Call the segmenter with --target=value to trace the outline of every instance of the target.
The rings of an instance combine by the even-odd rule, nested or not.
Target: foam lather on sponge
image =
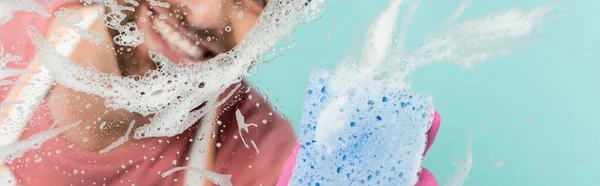
[[[357,86],[357,88],[345,88],[341,91],[332,89],[330,81],[331,73],[325,70],[313,70],[310,77],[303,110],[302,123],[300,135],[300,148],[297,155],[296,164],[289,185],[309,185],[313,186],[338,185],[414,185],[418,179],[417,174],[421,170],[422,156],[425,149],[426,139],[426,133],[430,126],[434,112],[431,97],[427,95],[403,90],[397,90],[387,87],[385,81],[374,80],[368,86]]]

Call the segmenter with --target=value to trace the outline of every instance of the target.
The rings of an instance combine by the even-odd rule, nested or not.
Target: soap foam
[[[18,11],[33,12],[43,17],[48,18],[52,15],[51,14],[45,11],[43,6],[37,3],[32,0],[8,0],[5,2],[0,3],[2,7],[0,12],[0,25],[4,24],[11,20],[14,16],[14,12]]]
[[[1,151],[0,152],[0,159],[10,164],[14,160],[21,157],[27,151],[35,149],[39,149],[44,142],[73,127],[81,123],[81,119],[75,123],[46,131],[35,134],[28,138],[28,139],[5,145],[0,146]]]
[[[389,88],[386,81],[373,81],[371,85],[350,90],[344,94],[344,98],[337,97],[330,88],[332,81],[330,73],[324,70],[312,70],[304,104],[300,140],[300,148],[297,155],[296,164],[289,185],[414,185],[418,179],[417,174],[421,169],[422,154],[425,149],[426,133],[430,126],[434,112],[431,97],[427,95]],[[333,100],[343,100],[338,107],[330,105],[336,105]],[[336,125],[333,129],[329,125]],[[322,118],[328,118],[325,122]]]
[[[123,77],[87,70],[53,50],[53,43],[48,41],[31,26],[29,32],[32,41],[36,46],[38,58],[49,69],[55,81],[72,89],[104,97],[108,107],[136,112],[146,116],[153,114],[152,122],[135,131],[134,137],[139,138],[159,136],[174,136],[224,102],[217,101],[218,95],[231,85],[238,83],[245,76],[253,74],[259,64],[271,61],[279,55],[285,53],[290,47],[285,41],[297,25],[317,19],[325,12],[324,0],[308,2],[293,0],[273,0],[268,3],[256,26],[248,33],[246,38],[232,50],[203,63],[194,63],[185,59],[176,65],[157,52],[150,51],[148,55],[158,64],[159,68],[139,77]],[[344,108],[356,103],[347,101],[355,98],[340,96],[349,91],[353,90],[366,97],[380,94],[387,87],[396,87],[392,90],[407,90],[410,86],[409,75],[419,66],[439,61],[451,62],[464,67],[472,67],[487,59],[512,53],[516,44],[525,39],[533,37],[542,20],[552,8],[552,4],[539,6],[529,10],[514,9],[493,13],[479,19],[456,22],[469,3],[462,4],[448,20],[445,32],[431,40],[427,40],[421,48],[409,53],[403,43],[406,38],[406,29],[418,7],[420,1],[408,1],[409,8],[402,20],[398,42],[394,49],[391,42],[399,6],[403,5],[402,1],[393,0],[387,10],[375,22],[381,26],[373,26],[369,33],[378,33],[373,41],[387,41],[386,45],[374,45],[370,50],[374,56],[365,55],[358,59],[347,58],[334,73],[332,80],[327,81],[331,89],[327,103],[335,103],[336,96],[340,100],[330,108],[326,105],[322,108],[334,111],[338,108]],[[121,24],[125,14],[120,11],[133,11],[134,7],[118,5],[112,0],[105,0],[106,6],[112,10],[104,17],[104,25],[121,33],[112,40],[123,46],[137,46],[143,42],[142,33],[133,22]],[[52,16],[43,10],[42,6],[30,0],[15,0],[5,14],[0,14],[0,24],[5,23],[13,17],[12,12],[22,10],[36,13],[44,17]],[[343,122],[329,129],[323,124],[329,122],[323,119],[319,134],[321,141],[332,138],[327,135],[327,131],[338,132],[347,129]],[[379,85],[371,80],[388,71],[392,80],[381,80],[389,84],[377,90],[378,86],[365,90],[366,85]],[[5,53],[0,62],[2,66],[21,59]],[[202,103],[207,103],[207,109],[188,112]],[[329,152],[336,150],[330,145]],[[134,3],[128,2],[134,6],[139,6]],[[145,100],[153,100],[152,104]],[[393,23],[388,25],[380,23]]]
[[[99,45],[104,39],[104,35],[103,35],[98,32],[84,29],[80,26],[76,25],[84,21],[84,18],[80,10],[69,10],[63,7],[58,11],[54,12],[55,17],[58,22],[63,26],[69,28],[77,34],[82,38],[91,42],[95,44],[95,45]]]
[[[99,151],[100,154],[104,154],[109,152],[111,150],[123,144],[127,141],[129,140],[129,136],[133,127],[135,123],[135,120],[130,123],[128,128],[125,134],[121,137],[115,141],[105,148]]]
[[[4,45],[1,42],[0,44],[0,69],[5,70],[7,66],[8,63],[14,62],[18,62],[22,60],[22,58],[21,56],[13,55],[5,51]],[[1,78],[0,79],[4,79],[5,77]]]
[[[472,148],[472,139],[470,134],[469,133],[467,144],[467,151],[465,157],[460,162],[456,162],[455,165],[456,169],[455,173],[450,176],[444,184],[444,186],[463,186],[468,177],[468,175],[471,170],[473,165]]]
[[[202,63],[197,63],[187,60],[174,63],[158,52],[152,51],[147,53],[159,68],[149,71],[143,76],[121,77],[88,69],[64,56],[54,49],[55,43],[49,41],[33,26],[28,26],[28,34],[37,51],[36,57],[43,66],[44,72],[51,75],[53,79],[33,79],[27,83],[33,86],[39,84],[51,85],[53,81],[77,91],[98,95],[106,99],[105,105],[110,108],[126,110],[139,113],[145,116],[153,115],[149,123],[135,130],[133,137],[137,139],[150,137],[173,136],[181,133],[203,117],[207,118],[203,125],[211,125],[213,110],[220,106],[231,96],[242,91],[240,82],[243,77],[255,73],[259,64],[269,62],[293,48],[289,41],[290,35],[296,26],[319,18],[325,11],[325,0],[313,1],[308,5],[305,1],[285,0],[269,1],[257,24],[233,50]],[[118,35],[111,39],[119,45],[134,47],[144,42],[143,33],[134,22],[122,23],[126,15],[123,11],[134,11],[133,6],[140,6],[134,1],[126,1],[127,5],[119,5],[113,0],[106,0],[105,4],[111,11],[103,16],[103,22],[108,28],[118,31]],[[29,139],[5,145],[0,156],[10,161],[21,156],[26,151],[37,148],[47,140],[75,125],[70,125],[34,135]],[[102,36],[95,32],[83,29],[78,25],[83,19],[80,12],[69,10],[63,8],[54,13],[59,24],[70,29],[82,38],[88,40],[97,45],[103,41]],[[175,171],[186,169],[199,173],[204,177],[219,185],[230,185],[231,175],[223,175],[191,167],[178,167],[163,173],[163,177]],[[6,64],[22,60],[20,56],[13,56],[0,50],[0,65],[4,73],[2,78],[27,73],[40,73],[36,70],[20,69],[5,69]],[[6,133],[19,133],[32,114],[20,114],[15,118],[3,121],[2,131]],[[43,11],[43,6],[24,0],[8,9],[10,14],[2,14],[2,24],[12,18],[12,12],[18,10]],[[31,113],[43,96],[39,96],[22,104],[7,102],[3,105],[14,105],[19,109],[30,109],[20,113]],[[125,135],[98,153],[106,153],[128,140],[134,123],[131,123]],[[217,97],[231,86],[235,87],[220,101]],[[250,143],[257,153],[261,153],[252,139]],[[163,2],[152,1],[157,6],[169,6]],[[3,81],[0,84],[19,84],[19,82]],[[52,16],[45,12],[37,12],[46,18]],[[200,109],[190,112],[200,104],[206,104]],[[22,6],[24,2],[29,2],[28,6]],[[4,113],[0,117],[10,116]],[[24,96],[31,96],[27,91]]]
[[[558,1],[544,4],[528,9],[515,8],[491,13],[479,18],[463,21],[458,21],[461,14],[464,13],[472,2],[471,0],[465,0],[459,5],[448,19],[444,23],[443,31],[439,35],[429,37],[420,48],[410,52],[405,48],[406,35],[401,33],[398,38],[397,46],[387,59],[389,62],[380,66],[379,70],[376,74],[390,74],[391,78],[404,83],[400,86],[410,87],[410,76],[415,69],[421,66],[430,64],[434,62],[448,62],[466,68],[472,68],[484,61],[497,57],[505,56],[513,53],[518,49],[526,45],[536,37],[541,26],[542,22],[559,2]],[[406,18],[403,22],[407,23],[411,20]]]
[[[197,63],[187,60],[183,60],[178,63],[174,63],[158,52],[150,51],[149,56],[160,68],[148,72],[143,76],[120,77],[115,75],[87,70],[81,66],[56,52],[51,48],[47,47],[49,42],[31,29],[32,40],[38,47],[38,57],[41,61],[50,71],[56,82],[75,90],[100,96],[106,98],[106,106],[117,109],[121,108],[147,116],[153,114],[151,121],[147,126],[136,129],[134,137],[139,138],[177,135],[200,118],[216,107],[218,95],[225,91],[229,86],[240,82],[244,76],[252,75],[247,71],[261,63],[270,61],[278,55],[286,51],[287,46],[281,47],[281,42],[288,38],[297,25],[311,21],[320,17],[324,12],[324,0],[307,3],[302,1],[281,0],[277,1],[269,1],[258,21],[257,25],[251,29],[244,40],[230,51],[202,63]],[[118,5],[112,0],[108,0],[104,2],[111,10],[104,18],[104,22],[109,28],[132,33],[122,33],[122,37],[141,34],[134,22],[121,25],[120,21],[124,19],[125,14],[120,11],[135,11],[131,6]],[[189,111],[204,103],[208,104],[207,109],[202,109],[191,114],[196,116],[191,120]],[[138,46],[137,42],[121,44],[125,46]],[[262,55],[274,51],[271,55]],[[144,100],[154,100],[149,102]]]
[[[201,169],[194,167],[175,167],[165,172],[161,175],[163,178],[177,171],[185,170],[194,172],[195,173],[200,174],[200,176],[205,177],[216,185],[223,186],[232,186],[231,179],[232,175],[221,174],[215,173],[207,170]]]
[[[241,111],[239,109],[235,112],[238,128],[238,132],[241,139],[243,143],[246,148],[249,148],[249,146],[245,140],[244,136],[242,132],[243,131],[247,133],[249,132],[249,127],[258,127],[258,125],[256,124],[250,123],[246,123],[245,120],[244,116],[243,116]],[[254,141],[252,140],[251,139],[251,143],[255,149],[257,153],[258,155],[259,153],[259,151]]]
[[[129,6],[118,5],[115,0],[105,0],[105,6],[109,8],[111,11],[104,15],[104,25],[111,29],[117,30],[119,34],[114,37],[113,40],[116,44],[123,46],[137,47],[139,45],[144,42],[143,31],[140,31],[136,23],[134,22],[128,22],[123,25],[122,22],[126,19],[127,15],[122,11],[129,11],[134,12],[135,10],[133,7]],[[126,1],[135,6],[139,6],[140,5]]]
[[[545,17],[556,4],[552,3],[538,6],[528,10],[513,9],[491,13],[481,18],[458,22],[460,16],[473,1],[464,0],[444,23],[444,30],[441,35],[425,41],[423,47],[408,53],[405,44],[408,27],[420,5],[420,0],[406,1],[392,0],[371,25],[367,33],[362,52],[357,58],[350,55],[343,59],[330,77],[329,72],[313,71],[309,80],[309,86],[303,111],[301,147],[290,185],[363,185],[367,184],[396,185],[414,185],[417,180],[417,174],[420,170],[421,157],[413,156],[403,156],[405,151],[412,155],[420,155],[424,152],[425,136],[431,120],[432,109],[431,98],[408,91],[411,83],[409,77],[417,67],[439,61],[450,62],[462,67],[472,67],[485,60],[510,54],[537,34],[537,30]],[[463,183],[466,179],[472,163],[470,154],[460,168],[468,170],[457,173],[454,183]],[[397,109],[409,104],[427,108],[417,113],[409,109]],[[404,5],[408,6],[397,31],[396,26],[400,9]],[[400,104],[379,103],[376,98],[387,100],[394,96]],[[391,110],[396,110],[395,114],[383,114]],[[397,32],[398,42],[392,42]],[[381,74],[388,74],[390,78],[382,78]],[[390,159],[389,154],[401,154]],[[394,151],[400,148],[400,153]]]

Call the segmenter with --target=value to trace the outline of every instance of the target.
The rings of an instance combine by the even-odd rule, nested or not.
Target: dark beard
[[[142,75],[151,69],[157,69],[153,62],[149,62],[149,58],[144,58],[142,52],[133,47],[128,47],[119,45],[113,43],[115,50],[118,68],[122,76]]]
[[[115,51],[117,61],[117,65],[122,76],[142,75],[150,69],[155,69],[156,67],[154,63],[150,62],[146,54],[142,54],[136,47],[122,46],[115,42],[111,42]],[[121,23],[123,25],[129,22],[135,22],[139,8],[140,7],[145,6],[145,1],[137,1],[140,2],[140,6],[135,7],[135,11],[133,12],[125,10],[121,11],[123,13],[127,15]],[[116,36],[120,34],[118,30],[115,30],[107,27],[109,33],[111,37],[111,40]],[[120,5],[129,6],[122,1],[118,0],[118,4]],[[109,7],[105,7],[105,13],[112,11]]]
[[[116,54],[117,64],[121,74],[124,76],[143,75],[149,70],[157,68],[156,64],[151,60],[146,52],[141,52],[137,47],[122,46],[113,42],[112,42]],[[236,43],[233,39],[233,32],[229,33],[221,31],[224,28],[197,28],[190,25],[193,25],[187,22],[183,27],[191,33],[194,33],[197,38],[204,38],[211,37],[220,39],[218,48],[220,48],[217,52],[213,51],[213,55],[218,55],[219,51],[228,51],[235,47]],[[135,11],[122,10],[121,12],[127,16],[122,20],[121,25],[124,25],[129,22],[136,22],[136,18],[138,18],[139,11],[141,7],[148,6],[146,1],[138,1],[140,6],[131,6],[122,0],[116,0],[119,5],[134,7]],[[117,30],[107,28],[112,40],[116,36],[122,34]],[[188,20],[187,15],[183,14],[179,20]],[[172,8],[167,11],[170,12],[177,12],[176,8]],[[105,13],[109,13],[111,8],[106,6]],[[145,25],[150,23],[141,23]],[[259,3],[264,1],[258,1]],[[149,32],[152,30],[146,30]]]

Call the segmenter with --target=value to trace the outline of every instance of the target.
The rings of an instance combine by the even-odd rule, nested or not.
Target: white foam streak
[[[371,26],[368,34],[369,36],[367,39],[366,44],[362,56],[363,57],[361,67],[361,71],[362,73],[359,78],[367,78],[374,77],[373,75],[375,71],[386,58],[388,51],[391,46],[393,40],[392,38],[394,30],[395,29],[398,16],[400,9],[400,5],[404,2],[401,0],[392,0],[386,9],[379,15]]]
[[[35,63],[30,64],[26,69],[12,69],[6,68],[6,63],[11,62],[17,62],[21,60],[21,56],[13,56],[9,53],[5,53],[0,43],[0,62],[3,68],[0,71],[0,85],[22,85],[22,91],[18,99],[23,101],[16,105],[12,105],[12,108],[1,114],[5,116],[5,118],[0,126],[0,138],[5,141],[0,141],[0,143],[5,144],[17,140],[23,129],[26,125],[32,114],[34,109],[36,109],[40,100],[43,99],[48,87],[51,82],[51,78],[48,77],[47,70],[43,67],[38,70],[26,70],[29,69],[36,69]],[[4,78],[24,74],[33,74],[27,77],[21,76],[17,81],[3,80]],[[32,41],[39,41],[38,35],[32,34]],[[45,48],[46,43],[41,42],[38,48]],[[30,32],[35,31],[35,27],[31,26],[29,28]],[[11,97],[18,93],[12,92],[7,96]],[[10,102],[10,100],[5,100],[2,102]]]
[[[329,134],[334,134],[345,126],[344,116],[340,108],[347,107],[343,95],[348,94],[358,87],[393,87],[398,90],[410,89],[410,82],[406,79],[419,66],[441,61],[451,62],[462,67],[472,67],[481,62],[496,57],[510,54],[526,43],[527,39],[534,37],[543,19],[551,9],[551,5],[541,5],[528,10],[513,9],[491,13],[481,18],[458,22],[458,18],[472,2],[468,0],[464,1],[445,22],[448,26],[442,34],[429,40],[419,49],[407,53],[404,42],[406,38],[407,28],[414,16],[421,1],[410,1],[399,30],[399,42],[395,49],[390,52],[398,14],[403,1],[393,0],[385,10],[375,19],[370,28],[365,39],[365,46],[359,60],[349,57],[342,61],[331,78],[330,87],[326,90],[332,99],[319,115],[315,137],[318,144],[327,151],[327,138]],[[461,172],[456,174],[452,185],[461,185],[466,178],[472,166],[471,148],[469,140],[468,155],[461,166]],[[376,80],[374,76],[384,72],[390,74],[390,79]]]
[[[254,140],[252,140],[250,141],[257,154],[260,154],[260,152]]]
[[[471,4],[472,4],[473,0],[464,0],[453,12],[450,17],[448,17],[444,23],[446,26],[451,24],[455,23],[458,19]]]
[[[63,26],[69,28],[77,34],[82,38],[91,42],[95,44],[95,45],[99,45],[104,40],[104,36],[98,32],[90,30],[85,29],[79,25],[85,20],[80,10],[68,10],[63,7],[58,11],[54,12],[55,17],[58,22]]]
[[[139,2],[136,1],[138,0],[124,0],[124,2],[131,4],[134,6],[139,6]]]
[[[325,138],[331,134],[343,129],[345,125],[345,113],[341,112],[341,109],[347,106],[347,95],[348,91],[361,87],[368,86],[373,82],[380,70],[381,65],[389,55],[393,39],[392,39],[401,6],[405,2],[402,0],[392,0],[387,7],[374,21],[371,25],[368,32],[363,51],[358,62],[359,66],[354,65],[351,58],[347,58],[348,61],[341,62],[336,71],[332,77],[331,84],[332,88],[328,89],[333,98],[320,114],[318,119],[315,133],[315,137],[318,144],[326,150],[328,149]]]
[[[456,168],[457,168],[454,174],[450,176],[446,182],[445,181],[444,186],[463,186],[468,177],[468,175],[473,166],[472,149],[472,139],[470,133],[468,136],[467,146],[467,150],[466,154],[464,158],[461,162],[456,163]]]
[[[429,64],[435,62],[450,62],[459,66],[468,68],[473,67],[482,62],[493,58],[511,54],[536,36],[537,30],[545,17],[552,9],[552,4],[541,5],[528,10],[518,9],[512,9],[491,13],[481,18],[460,22],[456,22],[458,18],[472,2],[468,0],[463,2],[445,22],[448,26],[442,34],[425,41],[421,48],[409,53],[403,50],[404,44],[401,42],[398,47],[401,48],[394,53],[390,58],[390,62],[379,67],[387,71],[400,86],[407,86],[406,89],[410,85],[408,77],[417,67]]]
[[[332,77],[331,84],[332,88],[328,89],[332,99],[319,115],[316,126],[315,137],[318,145],[325,149],[326,152],[330,152],[327,141],[328,136],[342,130],[346,125],[346,114],[340,110],[347,107],[348,91],[361,87],[369,86],[374,80],[376,76],[380,71],[379,67],[389,55],[392,43],[392,39],[401,5],[405,2],[402,0],[392,0],[387,7],[374,21],[371,25],[368,32],[363,51],[358,62],[360,66],[356,66],[351,62],[352,58],[346,58],[350,61],[342,61]]]
[[[170,8],[170,4],[166,2],[164,2],[157,0],[149,0],[150,4],[150,6],[156,6],[164,8]]]
[[[420,0],[413,0],[409,5],[408,9],[404,16],[403,17],[402,21],[398,35],[398,40],[400,43],[397,48],[395,50],[403,54],[406,52],[405,45],[403,44],[406,40],[407,32],[408,29],[410,24],[414,18],[414,16],[420,4]]]
[[[22,156],[27,151],[35,149],[39,149],[44,142],[71,128],[81,123],[81,120],[80,120],[72,124],[53,129],[35,134],[25,140],[19,141],[9,144],[0,146],[0,159],[4,160],[10,164],[13,160]]]
[[[129,126],[125,134],[121,137],[115,141],[105,148],[99,151],[100,154],[104,154],[109,152],[111,150],[123,144],[129,140],[129,136],[133,127],[135,123],[135,121],[132,121],[129,125]]]
[[[24,103],[24,100],[20,100],[11,102],[7,101],[3,101],[1,104],[0,102],[0,107],[3,107],[7,105],[14,105]]]
[[[105,0],[105,5],[112,11],[104,15],[104,24],[108,27],[115,30],[119,31],[119,34],[113,37],[113,41],[117,44],[123,46],[136,47],[144,42],[144,32],[140,30],[135,22],[127,22],[124,26],[120,23],[125,19],[127,15],[121,11],[136,11],[133,7],[119,5],[113,0]]]
[[[348,115],[340,110],[347,107],[348,95],[343,95],[336,98],[320,112],[317,122],[317,125],[315,131],[315,136],[316,144],[323,148],[328,153],[330,153],[332,148],[328,146],[327,139],[329,135],[335,135],[339,131],[343,130],[345,125],[348,123],[346,116]]]
[[[2,43],[0,43],[0,69],[5,69],[7,64],[11,62],[17,62],[22,60],[22,58],[23,57],[14,55],[14,56],[9,53],[5,53],[5,51],[4,47]],[[0,79],[4,79],[2,78],[0,78]]]
[[[135,131],[134,138],[161,136],[172,136],[181,132],[202,117],[210,113],[210,109],[216,108],[221,101],[217,100],[218,96],[232,85],[240,82],[244,76],[249,75],[247,71],[254,61],[256,65],[263,60],[261,56],[264,52],[269,51],[281,40],[288,38],[298,24],[318,18],[324,11],[324,1],[312,2],[310,7],[305,7],[304,2],[294,1],[275,0],[269,2],[260,16],[258,24],[249,31],[246,38],[231,51],[217,56],[203,63],[194,63],[184,60],[177,64],[170,61],[164,56],[156,52],[149,51],[150,58],[158,64],[159,68],[148,72],[142,77],[121,77],[106,73],[102,73],[88,70],[54,51],[51,42],[45,40],[34,28],[30,28],[30,35],[38,50],[38,57],[43,65],[49,69],[55,81],[74,90],[97,95],[106,98],[106,106],[117,109],[124,109],[147,116],[154,114],[150,124],[142,126]],[[128,37],[136,38],[142,34],[134,23],[120,24],[126,15],[120,11],[134,11],[133,7],[119,5],[113,0],[107,0],[104,4],[112,10],[104,16],[104,23],[107,27],[120,31],[130,32],[130,36],[126,33],[113,38],[117,44],[125,46],[138,46],[144,39],[130,41],[124,38]],[[192,109],[206,102],[205,108],[189,113]]]
[[[0,79],[3,79],[8,77],[21,75],[26,74],[32,74],[40,72],[39,70],[35,70],[17,69],[9,69],[11,70],[5,69],[0,69]]]
[[[163,178],[177,171],[185,170],[200,174],[201,176],[206,178],[212,182],[216,185],[223,186],[232,186],[231,179],[231,175],[215,173],[207,170],[194,167],[176,167],[174,168],[169,170],[165,172],[161,175]]]
[[[51,14],[45,11],[43,6],[37,3],[32,0],[9,0],[5,2],[0,2],[0,6],[2,6],[2,8],[0,8],[0,25],[4,24],[11,20],[14,16],[14,12],[18,11],[33,12],[43,17],[48,18],[52,15]]]
[[[134,138],[137,139],[152,137],[159,137],[164,136],[171,137],[181,133],[201,119],[203,117],[207,117],[212,118],[211,111],[224,104],[241,86],[241,84],[237,84],[230,93],[221,100],[217,102],[218,94],[215,94],[206,99],[205,106],[186,115],[191,109],[200,104],[189,104],[194,102],[195,98],[191,96],[187,97],[188,99],[192,99],[191,102],[181,102],[181,105],[169,107],[157,113],[154,117],[150,119],[150,123],[136,129],[134,134]],[[213,119],[209,119],[206,121],[210,121]]]
[[[541,23],[542,19],[549,11],[549,7],[545,6],[540,6],[530,11],[515,10],[511,10],[489,14],[483,18],[459,23],[450,28],[448,32],[427,43],[421,50],[414,53],[410,56],[408,61],[420,65],[427,64],[432,62],[446,60],[451,61],[460,66],[467,67],[472,67],[482,61],[495,57],[510,54],[515,46],[510,43],[520,42],[536,34],[536,29]],[[428,52],[432,54],[427,57],[421,57]]]
[[[0,86],[13,85],[31,85],[30,83],[14,82],[15,81],[4,80],[0,80]]]
[[[251,123],[246,123],[245,120],[244,116],[243,116],[241,111],[239,109],[235,111],[236,116],[236,120],[238,125],[238,129],[239,135],[242,140],[242,141],[246,148],[249,148],[249,146],[246,142],[244,137],[242,131],[244,131],[247,133],[249,133],[249,127],[258,127],[258,125]]]

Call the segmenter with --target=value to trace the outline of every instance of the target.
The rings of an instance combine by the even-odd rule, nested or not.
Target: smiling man
[[[175,167],[190,166],[232,176],[231,180],[234,185],[272,185],[277,182],[284,162],[290,154],[295,144],[295,137],[288,121],[280,117],[260,94],[242,82],[242,88],[234,94],[215,115],[214,125],[201,126],[199,122],[179,135],[171,137],[133,139],[131,131],[148,122],[152,116],[147,117],[121,109],[106,108],[103,97],[75,91],[59,84],[53,85],[18,139],[24,140],[38,133],[52,129],[53,125],[64,126],[81,120],[82,123],[49,140],[38,149],[31,150],[7,165],[12,171],[19,185],[170,185],[199,184],[201,175],[178,171],[163,177],[162,174]],[[18,12],[13,20],[0,27],[3,32],[16,29],[24,31],[28,24],[32,24],[54,44],[57,51],[88,69],[120,76],[142,76],[151,69],[157,69],[156,63],[149,58],[149,51],[159,52],[175,63],[185,58],[195,62],[203,62],[231,49],[244,38],[245,34],[253,27],[266,4],[264,0],[197,0],[137,1],[125,0],[115,1],[120,5],[134,7],[135,11],[120,10],[128,16],[121,23],[135,22],[139,30],[143,32],[143,41],[136,46],[120,44],[111,39],[123,33],[108,27],[101,13],[109,13],[114,10],[99,3],[86,4],[76,0],[56,0],[45,11],[57,13],[51,18],[47,19],[36,15]],[[69,37],[67,25],[57,19],[62,11],[65,16],[74,11],[83,15],[82,28],[98,33],[105,39],[99,44],[84,39],[71,45],[61,45]],[[13,37],[2,36],[0,42],[13,45],[13,50],[6,51],[25,57],[23,61],[34,60],[33,46],[26,34],[22,32]],[[106,153],[98,153],[126,135],[129,134],[128,140]],[[252,126],[247,133],[238,131],[238,121]],[[2,100],[15,94],[15,88],[2,90]],[[28,64],[9,64],[14,67],[24,67]],[[127,125],[133,121],[137,124],[131,128]],[[253,142],[250,146],[244,141]]]

